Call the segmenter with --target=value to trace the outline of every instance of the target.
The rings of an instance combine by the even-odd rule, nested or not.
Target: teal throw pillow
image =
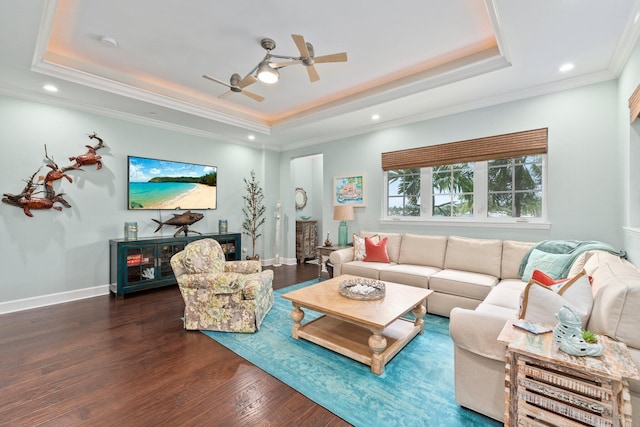
[[[523,281],[528,282],[531,280],[534,270],[538,269],[554,279],[562,279],[561,274],[566,264],[570,262],[572,258],[572,254],[555,254],[533,249],[528,259],[522,278]]]

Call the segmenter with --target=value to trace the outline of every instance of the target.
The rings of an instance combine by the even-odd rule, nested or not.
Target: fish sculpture
[[[189,210],[181,214],[173,214],[172,218],[168,220],[163,222],[159,220],[151,219],[158,224],[159,224],[157,228],[154,232],[158,231],[165,225],[172,225],[179,229],[174,233],[174,237],[176,237],[183,231],[186,237],[189,232],[201,235],[203,234],[196,231],[189,230],[189,226],[202,219],[204,215],[200,213],[193,213]]]

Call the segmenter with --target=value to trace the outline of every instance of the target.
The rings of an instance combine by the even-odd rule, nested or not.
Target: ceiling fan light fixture
[[[268,84],[272,84],[276,83],[279,79],[279,74],[278,70],[271,67],[268,61],[263,61],[259,66],[257,70],[257,78],[262,82]]]

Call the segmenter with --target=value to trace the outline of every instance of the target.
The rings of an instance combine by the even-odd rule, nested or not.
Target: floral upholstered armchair
[[[258,330],[265,316],[274,304],[272,284],[274,271],[268,270],[262,271],[260,261],[226,261],[224,254],[218,242],[213,239],[200,239],[187,244],[184,250],[171,257],[171,265],[185,303],[184,328],[190,330],[208,330],[238,332],[254,332]]]

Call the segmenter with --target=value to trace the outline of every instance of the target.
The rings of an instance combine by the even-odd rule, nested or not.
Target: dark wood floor
[[[129,295],[124,299],[103,296],[0,316],[0,425],[23,426],[73,426],[80,425],[105,426],[349,426],[344,421],[199,332],[183,330],[181,318],[184,305],[177,286]],[[310,264],[276,267],[274,285],[276,289],[317,277],[317,266]]]

